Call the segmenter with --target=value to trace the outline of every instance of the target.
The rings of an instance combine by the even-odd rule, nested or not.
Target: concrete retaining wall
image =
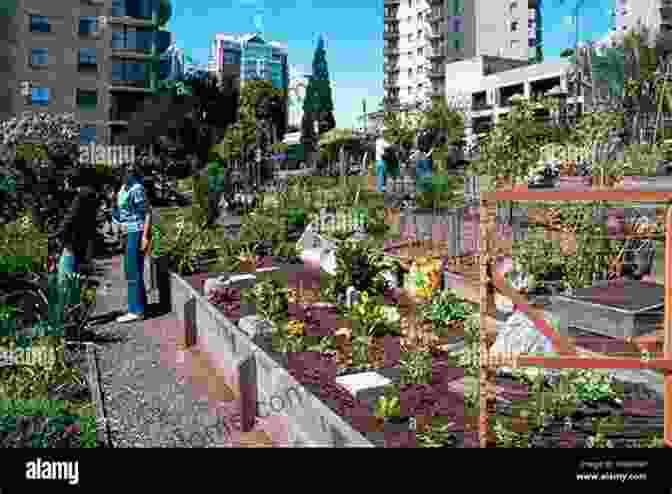
[[[228,385],[239,395],[241,387],[237,367],[248,358],[253,357],[256,376],[257,403],[271,404],[272,398],[277,404],[281,398],[285,404],[268,411],[268,405],[260,416],[267,417],[267,421],[272,423],[270,428],[281,432],[270,434],[274,443],[287,447],[375,447],[372,443],[343,420],[292,377],[284,367],[277,362],[203,297],[186,281],[174,273],[170,273],[172,309],[181,321],[186,321],[185,305],[192,297],[195,301],[196,337],[198,346],[209,353],[215,363],[225,374]]]

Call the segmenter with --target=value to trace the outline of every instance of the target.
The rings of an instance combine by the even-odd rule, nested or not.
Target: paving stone
[[[393,383],[392,380],[376,372],[362,372],[364,373],[350,374],[336,377],[336,383],[342,386],[355,398],[368,404],[373,405],[383,393],[385,387]]]

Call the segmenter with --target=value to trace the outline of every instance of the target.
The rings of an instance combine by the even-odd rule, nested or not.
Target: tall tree
[[[157,144],[167,135],[181,150],[183,155],[195,155],[201,168],[207,163],[208,153],[213,145],[221,140],[227,127],[237,120],[238,92],[235,86],[227,84],[213,76],[195,72],[188,75],[181,84],[158,93],[146,99],[129,123],[128,138],[130,144],[141,145]]]
[[[314,55],[312,68],[313,72],[308,84],[303,108],[304,114],[312,115],[314,120],[318,122],[319,133],[321,134],[335,128],[336,124],[333,114],[333,108],[334,110],[329,74],[326,58],[326,53],[324,43],[324,38],[320,35]]]

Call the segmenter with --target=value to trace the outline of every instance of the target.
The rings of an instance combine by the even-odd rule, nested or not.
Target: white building
[[[465,95],[469,96],[471,104],[466,114],[466,131],[468,138],[484,127],[493,125],[501,114],[507,113],[511,107],[510,100],[512,96],[538,97],[558,92],[567,95],[573,91],[568,84],[568,72],[571,67],[571,62],[564,60],[516,66],[520,61],[491,57],[474,57],[474,58],[450,64],[450,74],[446,76],[446,85],[447,99],[464,99]],[[570,108],[581,108],[584,102],[581,94],[568,97],[566,101]]]
[[[290,73],[288,95],[288,102],[289,112],[288,121],[290,126],[300,127],[303,114],[303,103],[305,98],[307,86],[312,74],[294,67],[290,67]]]
[[[639,23],[653,30],[654,32],[659,30],[668,31],[672,30],[672,1],[668,0],[614,0],[614,30],[622,32],[632,30]]]
[[[384,21],[384,86],[387,99],[403,104],[425,99],[428,95],[443,96],[445,88],[446,64],[482,55],[496,56],[523,61],[540,58],[541,50],[540,0],[385,0]]]

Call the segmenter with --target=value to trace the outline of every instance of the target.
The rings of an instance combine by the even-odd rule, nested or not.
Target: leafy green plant
[[[621,399],[611,377],[608,372],[595,369],[564,369],[561,374],[561,378],[566,380],[571,394],[575,396],[578,400],[586,402],[595,402],[609,400],[620,402]]]
[[[348,287],[355,285],[355,281],[362,286],[366,287],[366,291],[373,296],[383,295],[387,287],[387,283],[383,276],[384,272],[395,268],[392,262],[386,260],[381,252],[373,248],[369,242],[357,242],[345,241],[339,243],[336,250],[336,272],[325,289],[324,294],[325,298],[332,301],[338,301],[339,295],[344,296]],[[360,259],[366,260],[362,279],[355,280],[353,276],[353,266],[359,263]]]
[[[606,434],[601,430],[608,418],[602,419],[594,419],[594,427],[596,430],[596,434],[588,437],[586,440],[585,447],[588,448],[614,448],[613,442],[607,438]]]
[[[433,448],[454,447],[456,440],[454,434],[450,432],[450,428],[455,424],[451,423],[446,423],[438,424],[433,422],[425,431],[416,433],[416,436],[420,447],[429,448]]]
[[[442,329],[445,329],[450,321],[464,321],[469,315],[473,313],[473,309],[471,305],[459,299],[453,290],[444,290],[432,293],[432,298],[429,304],[418,305],[418,314],[422,320],[431,321],[435,332],[440,333]]]
[[[501,420],[495,420],[493,427],[493,432],[495,436],[497,445],[498,447],[511,448],[529,448],[530,446],[529,433],[521,433],[515,432],[507,428]]]
[[[376,417],[385,419],[390,418],[397,418],[401,416],[400,398],[395,389],[391,389],[386,391],[385,395],[380,397],[376,403],[375,409],[374,413]]]
[[[248,303],[254,303],[259,316],[272,322],[277,325],[283,324],[288,318],[289,301],[287,287],[275,279],[271,278],[262,281],[258,281],[253,288],[243,290],[240,298]]]
[[[432,376],[432,369],[433,357],[429,352],[423,351],[403,351],[400,360],[401,384],[430,384]]]
[[[465,347],[458,355],[457,365],[464,369],[466,375],[473,376],[479,375],[480,367],[480,314],[471,314],[465,321],[464,329],[465,339]]]
[[[395,307],[387,306],[377,303],[375,298],[370,296],[367,292],[362,292],[360,301],[352,307],[351,314],[354,330],[358,335],[365,335],[369,337],[380,337],[388,335],[400,336],[400,316],[398,311]]]

